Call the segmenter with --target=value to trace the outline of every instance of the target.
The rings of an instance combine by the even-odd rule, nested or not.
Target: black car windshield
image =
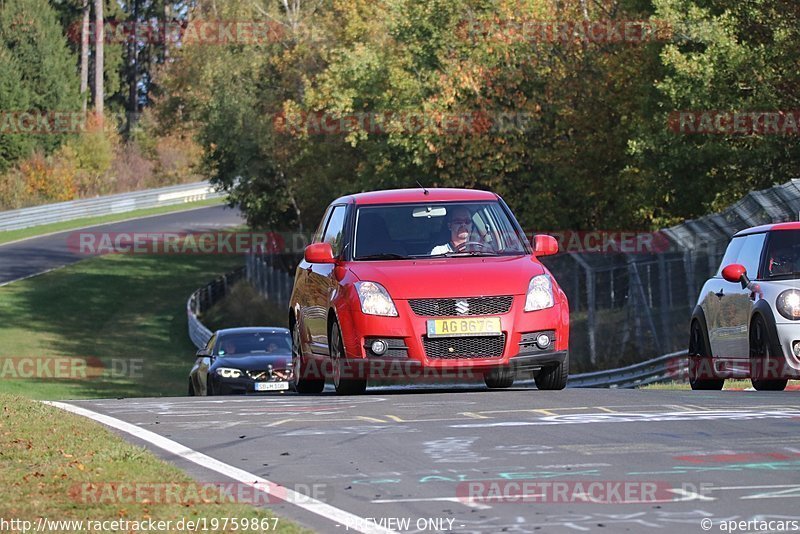
[[[420,204],[402,204],[382,206],[362,206],[357,211],[354,250],[354,260],[388,260],[413,258],[479,255],[521,255],[529,253],[525,237],[516,230],[515,226],[498,201],[486,202],[463,202]]]
[[[796,278],[800,278],[800,230],[784,230],[771,232],[768,242],[767,252],[765,257],[766,277],[774,279],[779,278],[789,279]]]
[[[220,356],[252,355],[285,354],[291,352],[291,339],[289,333],[265,333],[258,332],[254,333],[247,333],[229,334],[221,336],[216,345],[215,351],[215,355]]]

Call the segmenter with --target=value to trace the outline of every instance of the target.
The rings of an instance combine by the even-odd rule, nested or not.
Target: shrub
[[[61,154],[48,158],[37,152],[19,164],[19,168],[25,188],[25,192],[31,199],[38,199],[45,202],[60,202],[74,199],[77,193],[76,180],[76,170],[72,158],[67,154]]]

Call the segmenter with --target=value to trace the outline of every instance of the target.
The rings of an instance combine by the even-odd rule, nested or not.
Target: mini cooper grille
[[[510,310],[513,300],[513,296],[499,296],[497,297],[486,297],[435,299],[413,299],[409,301],[412,309],[416,315],[429,317],[452,316],[470,316],[500,314],[505,314]]]
[[[478,336],[468,337],[434,338],[423,337],[423,343],[428,358],[443,359],[464,359],[501,357],[504,349],[506,334],[499,336]]]

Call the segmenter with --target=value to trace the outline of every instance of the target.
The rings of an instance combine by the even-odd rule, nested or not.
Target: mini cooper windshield
[[[354,250],[354,259],[363,261],[462,256],[477,256],[522,255],[530,253],[527,243],[502,205],[497,201],[491,202],[412,204],[400,204],[381,206],[362,206],[357,210]]]
[[[770,279],[785,279],[800,278],[800,230],[783,230],[785,231],[772,232],[768,242],[768,248],[766,252],[766,277]]]

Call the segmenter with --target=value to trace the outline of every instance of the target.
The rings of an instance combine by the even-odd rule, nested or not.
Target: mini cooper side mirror
[[[743,289],[749,285],[750,281],[747,275],[746,268],[740,264],[731,264],[722,269],[722,275],[725,280],[731,283],[741,283]]]
[[[211,355],[209,350],[205,348],[200,348],[196,353],[196,357],[210,357],[210,355]]]
[[[553,236],[542,234],[534,236],[534,256],[547,256],[556,254],[559,250],[558,241]]]
[[[304,253],[304,258],[307,263],[321,263],[326,264],[335,263],[332,248],[329,243],[315,243],[306,247]]]

